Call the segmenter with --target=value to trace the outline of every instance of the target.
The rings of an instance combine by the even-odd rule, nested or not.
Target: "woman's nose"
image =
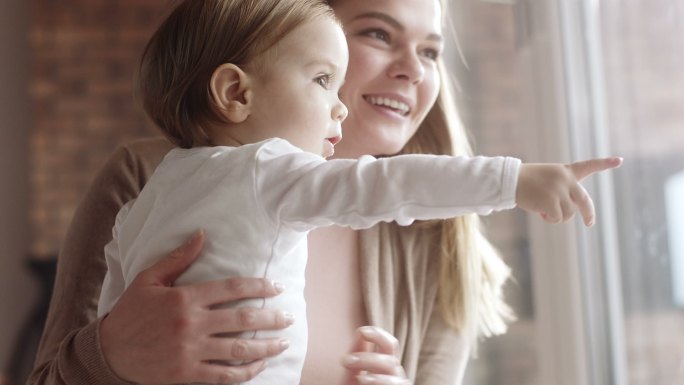
[[[417,53],[409,50],[407,50],[399,54],[391,64],[388,70],[388,75],[392,78],[403,79],[415,84],[422,82],[425,74],[425,69],[423,64]]]

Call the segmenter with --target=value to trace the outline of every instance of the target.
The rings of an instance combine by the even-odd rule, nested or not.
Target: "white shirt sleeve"
[[[108,313],[117,301],[125,289],[125,282],[121,265],[121,259],[119,247],[119,239],[118,235],[121,225],[125,219],[132,205],[135,200],[131,200],[122,207],[117,215],[112,232],[113,239],[106,245],[104,250],[107,267],[107,272],[104,279],[98,303],[98,309],[97,313],[98,317]]]
[[[304,152],[283,140],[267,142],[257,154],[255,176],[255,192],[266,212],[274,221],[285,223],[300,229],[337,224],[357,229],[369,227],[381,221],[396,221],[401,225],[407,225],[416,220],[443,219],[470,213],[484,214],[515,207],[515,193],[520,163],[518,159],[506,157],[463,157],[424,155],[404,155],[379,159],[367,155],[357,160],[326,160],[319,156]]]

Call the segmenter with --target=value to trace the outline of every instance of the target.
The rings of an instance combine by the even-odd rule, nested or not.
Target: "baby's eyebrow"
[[[307,67],[321,66],[325,66],[328,67],[333,70],[337,70],[338,66],[332,61],[328,59],[314,59],[307,63]]]

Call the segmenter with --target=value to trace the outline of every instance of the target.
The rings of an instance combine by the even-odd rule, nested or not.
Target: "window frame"
[[[595,200],[598,220],[595,228],[587,229],[577,220],[562,225],[550,226],[539,219],[530,217],[529,226],[538,354],[539,383],[565,385],[628,385],[628,377],[619,260],[619,248],[611,173],[601,173],[582,183]],[[515,5],[517,17],[519,54],[527,86],[526,104],[528,123],[525,132],[530,138],[526,153],[533,162],[564,162],[610,155],[602,72],[600,27],[598,19],[598,0],[554,0],[550,1],[518,0]]]

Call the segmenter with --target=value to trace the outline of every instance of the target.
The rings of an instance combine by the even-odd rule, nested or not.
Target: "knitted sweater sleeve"
[[[425,335],[421,345],[415,379],[414,383],[424,385],[458,385],[462,383],[466,368],[470,355],[470,349],[464,337],[446,324],[440,312],[439,306],[434,306],[427,325]]]
[[[111,231],[117,212],[128,201],[136,197],[158,163],[171,146],[164,139],[140,140],[117,149],[97,175],[77,208],[67,233],[58,258],[57,274],[49,311],[33,370],[27,384],[128,384],[116,376],[109,368],[100,349],[98,334],[100,320],[96,318],[97,303],[106,267],[103,248],[111,239]]]

